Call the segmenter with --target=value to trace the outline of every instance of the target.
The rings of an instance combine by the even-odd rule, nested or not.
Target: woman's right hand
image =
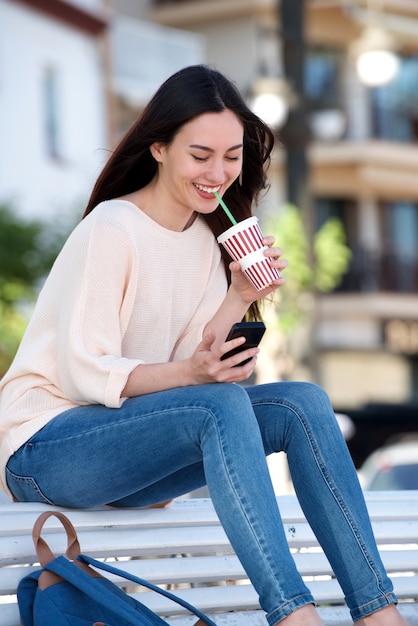
[[[190,366],[191,375],[194,381],[192,384],[205,384],[219,382],[240,382],[249,378],[253,372],[256,364],[259,351],[258,347],[247,349],[224,360],[220,360],[222,356],[245,342],[245,338],[241,337],[220,344],[214,347],[215,337],[214,331],[207,333],[192,356],[187,360]],[[241,365],[238,364],[247,359],[251,359],[248,363]]]

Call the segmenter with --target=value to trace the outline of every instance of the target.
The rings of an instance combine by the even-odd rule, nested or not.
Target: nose
[[[209,163],[210,167],[209,166],[207,174],[209,182],[218,183],[222,183],[225,179],[225,164],[223,159],[211,159]]]

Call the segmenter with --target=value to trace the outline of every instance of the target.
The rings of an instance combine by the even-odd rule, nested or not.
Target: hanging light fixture
[[[400,62],[397,53],[397,45],[395,39],[383,24],[383,16],[382,3],[375,0],[368,0],[368,23],[359,38],[352,45],[350,51],[355,61],[357,73],[361,81],[368,86],[375,87],[387,84],[395,78],[398,72]]]
[[[263,121],[274,129],[278,129],[282,127],[286,121],[290,107],[294,105],[295,97],[290,87],[285,79],[279,77],[267,76],[261,76],[256,79],[251,87],[250,106],[253,112],[260,117]]]

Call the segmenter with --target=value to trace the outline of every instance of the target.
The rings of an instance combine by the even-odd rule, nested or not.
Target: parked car
[[[375,451],[368,457],[359,470],[359,476],[362,487],[365,491],[384,490],[407,490],[418,489],[418,438],[405,439],[387,445]]]

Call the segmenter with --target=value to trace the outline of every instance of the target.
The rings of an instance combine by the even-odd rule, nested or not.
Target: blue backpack
[[[32,534],[41,569],[26,576],[19,583],[17,592],[19,609],[23,626],[165,626],[169,624],[143,604],[130,596],[92,567],[112,573],[163,595],[184,607],[197,616],[199,620],[195,626],[215,626],[217,625],[199,610],[180,598],[140,578],[80,553],[80,547],[74,527],[70,521],[64,514],[57,512],[45,512],[39,516],[34,525]],[[51,516],[55,516],[60,520],[66,530],[68,541],[66,556],[55,557],[46,543],[40,535],[45,521]]]

